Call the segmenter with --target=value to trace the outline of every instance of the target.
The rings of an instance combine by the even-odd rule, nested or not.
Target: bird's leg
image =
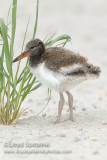
[[[64,104],[65,100],[64,99],[63,93],[60,93],[60,98],[58,108],[58,115],[57,119],[55,123],[59,123],[60,121],[62,111]]]
[[[69,119],[73,121],[73,96],[69,93],[71,92],[66,91],[66,93],[68,97],[68,101],[69,107],[70,115]]]

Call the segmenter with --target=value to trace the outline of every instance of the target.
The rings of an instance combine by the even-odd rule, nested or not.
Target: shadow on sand
[[[17,125],[21,125],[34,126],[38,126],[39,124],[39,127],[46,127],[51,125],[56,126],[54,125],[61,126],[66,126],[64,125],[69,126],[69,125],[72,126],[95,126],[97,125],[98,126],[102,124],[100,123],[106,120],[107,122],[107,116],[106,118],[107,113],[104,112],[103,114],[98,110],[99,111],[89,112],[84,112],[74,113],[74,120],[73,122],[68,119],[69,115],[69,113],[68,113],[64,115],[62,114],[61,122],[57,124],[54,123],[56,119],[56,116],[43,117],[39,116],[32,116],[28,118],[20,119],[17,121]]]

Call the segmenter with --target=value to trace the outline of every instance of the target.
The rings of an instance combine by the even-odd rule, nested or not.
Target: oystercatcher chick
[[[27,43],[25,51],[20,55],[12,61],[14,62],[18,61],[28,56],[29,66],[30,70],[34,75],[34,76],[38,78],[40,82],[46,85],[46,86],[59,92],[60,98],[58,108],[58,116],[56,122],[59,123],[60,121],[62,111],[64,103],[64,98],[63,94],[65,91],[68,97],[68,100],[70,115],[69,119],[73,121],[73,97],[70,93],[69,90],[70,90],[85,81],[90,79],[94,79],[99,77],[101,71],[100,68],[88,63],[86,58],[69,50],[65,49],[61,47],[55,47],[45,48],[44,44],[41,40],[37,39],[33,39],[35,40],[32,40]]]

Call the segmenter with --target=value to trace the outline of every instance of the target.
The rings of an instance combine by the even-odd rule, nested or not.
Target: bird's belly
[[[42,63],[40,64],[36,67],[35,68],[31,67],[30,68],[31,72],[33,73],[36,78],[38,78],[39,81],[44,84],[48,87],[56,90],[61,92],[69,90],[73,88],[84,81],[85,80],[87,79],[84,77],[79,77],[69,76],[65,76],[60,73],[53,71],[49,70],[45,65],[45,63]]]
[[[56,77],[56,73],[52,71],[47,68],[46,69],[45,63],[42,63],[40,64],[36,67],[35,68],[31,67],[30,68],[31,71],[34,75],[39,81],[47,86],[47,87],[52,88],[56,90],[60,90],[60,86],[59,88],[60,84],[60,82],[58,78]]]
[[[72,76],[66,76],[68,77],[64,77],[60,85],[60,87],[62,90],[63,91],[69,91],[69,90],[74,88],[86,80],[86,77],[82,77]]]

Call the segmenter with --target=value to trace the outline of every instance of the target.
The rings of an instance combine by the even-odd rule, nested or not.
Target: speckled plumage
[[[84,65],[87,61],[87,59],[86,58],[79,55],[80,54],[76,54],[73,52],[68,50],[61,47],[52,47],[50,48],[46,48],[45,52],[42,56],[42,60],[45,61],[47,67],[53,70],[58,70],[62,67],[64,67],[71,66],[71,67],[75,64],[79,64]]]

